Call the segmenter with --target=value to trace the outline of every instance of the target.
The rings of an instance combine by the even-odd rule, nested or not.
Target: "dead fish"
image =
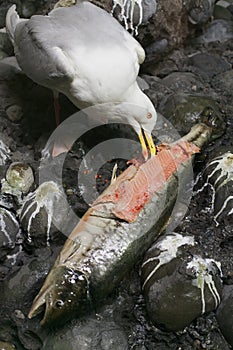
[[[190,164],[193,154],[199,152],[199,148],[209,141],[214,133],[212,126],[201,123],[194,126],[186,136],[171,145],[162,145],[155,156],[141,165],[131,165],[100,195],[73,230],[56,260],[39,293],[35,298],[28,317],[32,318],[45,308],[44,316],[40,324],[44,325],[62,323],[68,319],[78,315],[90,304],[98,303],[111,293],[133,266],[141,259],[145,252],[153,243],[167,223],[177,197],[179,177],[177,173],[185,172]]]

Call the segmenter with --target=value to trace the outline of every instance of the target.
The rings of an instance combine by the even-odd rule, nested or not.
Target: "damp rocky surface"
[[[118,176],[127,166],[125,159],[106,159],[105,155],[100,153],[94,158],[87,158],[88,152],[103,142],[119,137],[137,140],[133,132],[124,126],[102,126],[89,131],[77,141],[67,156],[61,154],[53,160],[49,155],[53,145],[51,137],[55,128],[52,93],[30,81],[20,70],[13,57],[12,48],[4,30],[0,32],[0,174],[1,182],[0,205],[0,345],[1,349],[86,350],[156,350],[229,350],[233,348],[232,330],[233,270],[232,191],[233,75],[232,71],[233,55],[233,19],[232,2],[208,1],[190,2],[189,6],[202,3],[202,12],[194,11],[190,6],[183,9],[180,1],[175,1],[172,9],[163,2],[157,1],[157,16],[165,16],[163,21],[157,17],[157,26],[161,31],[160,43],[149,33],[156,18],[150,20],[146,30],[146,23],[138,35],[151,55],[142,67],[140,75],[143,88],[153,102],[160,116],[154,134],[158,142],[169,142],[184,134],[199,120],[217,116],[220,121],[216,126],[220,134],[196,157],[193,169],[195,184],[191,202],[180,203],[182,221],[170,232],[166,232],[153,246],[113,293],[102,304],[59,328],[46,329],[39,326],[40,315],[30,320],[27,316],[32,303],[61,248],[76,222],[85,212],[96,197],[110,183],[113,171]],[[44,1],[17,1],[18,6],[25,16],[38,12],[45,13],[51,3]],[[60,97],[62,121],[77,111],[75,107],[64,97]],[[173,44],[168,42],[173,27],[167,25],[172,18],[180,23]],[[133,142],[130,157],[139,158],[140,147]],[[1,3],[1,15],[10,4],[6,1]],[[167,32],[160,24],[167,26]]]

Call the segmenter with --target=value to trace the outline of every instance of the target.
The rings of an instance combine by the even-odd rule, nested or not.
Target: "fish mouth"
[[[36,297],[33,302],[32,306],[28,314],[28,318],[31,319],[43,312],[43,317],[40,323],[42,326],[45,325],[47,317],[49,306],[49,301],[51,298],[51,294],[49,289],[52,289],[50,288],[43,288],[40,292]]]

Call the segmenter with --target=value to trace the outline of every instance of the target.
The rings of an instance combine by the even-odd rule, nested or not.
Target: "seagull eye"
[[[149,111],[147,114],[147,118],[149,119],[152,118],[152,115]]]

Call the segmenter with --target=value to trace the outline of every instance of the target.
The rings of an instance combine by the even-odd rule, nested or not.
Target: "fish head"
[[[44,309],[44,316],[40,323],[42,326],[53,325],[61,325],[75,315],[78,315],[83,312],[87,308],[90,301],[89,296],[89,287],[87,278],[84,273],[64,266],[59,266],[52,269],[39,293],[34,300],[30,311],[27,317],[31,318],[42,312]]]
[[[223,117],[223,114],[219,111],[221,110],[216,110],[211,107],[208,107],[208,106],[204,108],[200,115],[200,121],[206,125],[211,128],[212,132],[211,135],[211,139],[215,139],[221,136],[225,131],[226,127],[226,123]]]

